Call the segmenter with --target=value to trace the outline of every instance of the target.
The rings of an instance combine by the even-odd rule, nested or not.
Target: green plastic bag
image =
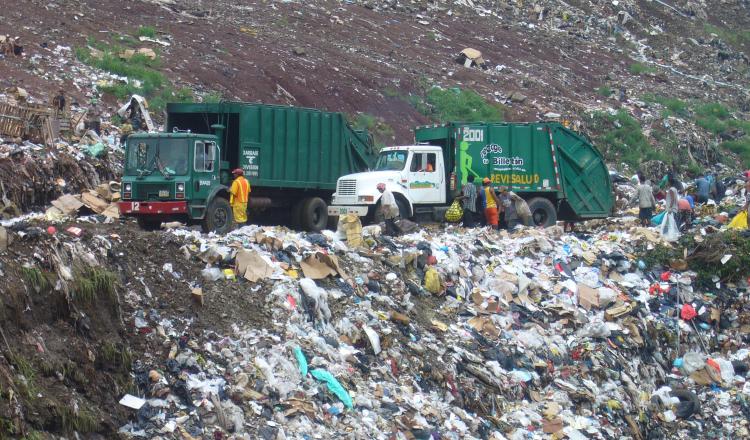
[[[321,369],[315,369],[310,372],[317,381],[325,382],[329,390],[338,397],[347,408],[352,409],[353,405],[352,399],[348,393],[334,376],[328,371]]]
[[[308,372],[308,364],[303,352],[300,347],[294,347],[294,354],[297,360],[300,373],[303,377],[307,376]]]
[[[106,152],[106,148],[104,144],[100,143],[96,143],[85,148],[85,153],[93,157],[100,158],[105,156]]]

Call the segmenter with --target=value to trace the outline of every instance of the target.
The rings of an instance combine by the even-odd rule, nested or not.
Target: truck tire
[[[537,197],[528,201],[529,210],[531,211],[532,219],[532,225],[546,227],[554,225],[557,220],[557,216],[555,206],[547,198]]]
[[[137,218],[137,222],[140,228],[146,231],[160,230],[161,225],[161,220],[140,216]]]
[[[398,207],[399,213],[399,217],[402,219],[408,219],[412,216],[409,215],[409,208],[407,202],[404,201],[400,198],[396,198],[396,203]]]
[[[297,230],[302,230],[302,213],[305,203],[310,199],[300,199],[292,204],[290,215],[290,221],[292,229]]]
[[[318,232],[326,228],[328,221],[327,205],[321,198],[315,197],[306,200],[303,205],[301,215],[301,222],[304,230],[312,232]]]
[[[225,234],[231,231],[234,223],[233,220],[232,208],[227,199],[222,197],[216,197],[209,205],[202,223],[202,228],[204,232],[214,231],[220,234]]]

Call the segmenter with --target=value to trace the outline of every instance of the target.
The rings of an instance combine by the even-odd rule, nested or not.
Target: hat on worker
[[[487,184],[491,182],[491,180],[487,177],[485,177],[482,182],[484,183],[482,184]]]
[[[244,171],[240,168],[235,168],[237,169],[232,170],[232,174],[235,175],[244,175]]]
[[[376,187],[379,190],[385,190],[386,186],[384,183],[378,183]]]

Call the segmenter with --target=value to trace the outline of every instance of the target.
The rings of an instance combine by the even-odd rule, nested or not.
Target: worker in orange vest
[[[247,222],[247,206],[251,189],[249,182],[244,177],[244,173],[242,169],[238,168],[232,171],[232,174],[235,178],[230,189],[230,204],[232,207],[234,219],[236,223],[240,226]]]

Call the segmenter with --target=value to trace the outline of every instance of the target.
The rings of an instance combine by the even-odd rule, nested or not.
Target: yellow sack
[[[425,288],[433,294],[439,294],[442,290],[442,288],[439,275],[436,269],[430,268],[426,271],[424,280]]]
[[[458,200],[454,200],[454,201],[447,211],[445,215],[445,219],[449,222],[454,223],[460,222],[463,216],[463,208]]]
[[[362,229],[362,225],[359,217],[355,214],[348,214],[339,218],[339,226],[344,232],[346,236],[349,247],[359,247],[363,245]]]
[[[747,212],[743,210],[738,213],[732,220],[727,227],[734,229],[748,229],[748,217]]]

